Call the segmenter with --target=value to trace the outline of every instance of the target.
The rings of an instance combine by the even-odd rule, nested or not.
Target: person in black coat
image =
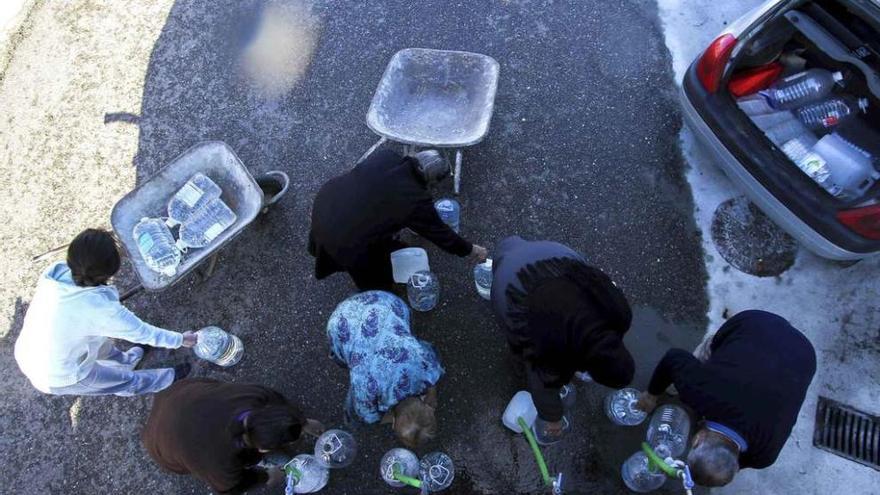
[[[541,443],[553,443],[561,438],[565,430],[564,409],[560,391],[578,371],[588,372],[597,383],[614,388],[623,388],[632,381],[635,367],[633,359],[622,340],[631,323],[631,311],[625,296],[601,270],[588,265],[581,255],[568,247],[552,241],[528,241],[514,235],[502,241],[495,251],[491,297],[494,312],[505,328],[508,345],[513,355],[524,369],[526,385],[533,398],[540,422],[535,425]]]
[[[702,420],[702,425],[693,438],[688,460],[695,482],[704,486],[723,486],[730,482],[740,468],[766,468],[774,463],[792,431],[809,386],[816,370],[816,354],[810,341],[782,317],[763,311],[752,310],[739,313],[726,321],[711,339],[708,356],[702,361],[687,351],[675,348],[668,351],[655,370],[648,389],[640,398],[639,407],[649,412],[656,406],[657,398],[673,383],[682,402],[689,406]]]
[[[428,189],[429,183],[449,175],[449,165],[436,150],[428,150],[417,153],[414,157],[405,157],[390,150],[380,150],[356,165],[354,169],[330,180],[321,187],[314,201],[308,248],[310,254],[316,258],[315,271],[316,278],[321,279],[340,271],[347,271],[360,290],[392,290],[393,282],[390,253],[407,246],[395,239],[395,235],[404,228],[409,228],[447,252],[462,257],[470,255],[480,262],[486,259],[486,249],[465,240],[442,221],[434,207],[432,197]]]

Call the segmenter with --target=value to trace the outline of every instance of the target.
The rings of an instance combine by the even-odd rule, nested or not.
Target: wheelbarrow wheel
[[[289,178],[287,174],[281,171],[270,171],[256,178],[256,181],[263,193],[263,200],[261,212],[264,214],[268,212],[269,207],[278,202],[286,193],[289,187]]]

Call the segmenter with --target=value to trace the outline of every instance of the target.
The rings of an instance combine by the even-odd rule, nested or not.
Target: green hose
[[[539,467],[540,471],[545,484],[552,485],[553,481],[550,476],[544,459],[539,447],[531,431],[531,428],[526,423],[522,417],[517,417],[517,422],[526,437],[529,444],[532,450]]]
[[[641,442],[642,449],[648,457],[651,465],[655,466],[664,472],[668,476],[675,479],[679,479],[679,471],[673,467],[668,465],[664,460],[660,458],[647,442]]]
[[[412,487],[417,488],[421,488],[422,484],[421,480],[407,476],[401,473],[399,468],[396,463],[393,468],[393,475],[394,479]]]

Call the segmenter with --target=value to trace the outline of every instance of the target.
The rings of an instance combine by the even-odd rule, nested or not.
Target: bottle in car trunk
[[[800,120],[811,129],[816,130],[825,130],[833,128],[837,126],[845,121],[850,120],[856,115],[858,110],[866,113],[869,103],[866,98],[855,99],[847,96],[836,96],[825,100],[799,108],[796,112]]]
[[[814,68],[788,77],[775,84],[766,90],[759,93],[767,98],[769,105],[779,110],[793,109],[820,100],[828,95],[837,83],[842,85],[843,74],[839,72],[832,73],[824,69]]]

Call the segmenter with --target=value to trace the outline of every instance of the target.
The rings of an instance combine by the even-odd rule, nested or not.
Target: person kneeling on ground
[[[682,349],[670,349],[655,369],[648,389],[640,398],[638,407],[650,413],[656,406],[658,397],[673,383],[678,392],[680,400],[694,410],[703,423],[692,440],[687,460],[696,483],[708,487],[722,486],[730,483],[740,468],[766,468],[774,463],[793,429],[810,383],[816,371],[816,356],[813,346],[805,336],[780,316],[763,311],[749,310],[738,314],[726,321],[701,352],[702,360]]]
[[[195,332],[178,333],[153,326],[141,320],[120,303],[117,288],[107,284],[120,268],[121,259],[113,236],[104,230],[88,229],[77,235],[68,248],[66,262],[56,262],[42,273],[34,296],[25,316],[22,331],[16,342],[14,354],[20,368],[36,389],[44,393],[60,395],[108,395],[129,396],[157,392],[190,373],[189,363],[172,368],[134,371],[144,354],[143,348],[135,346],[125,352],[118,350],[109,339],[114,338],[151,346],[172,349],[195,346],[197,339]]]
[[[554,443],[562,438],[565,428],[564,408],[560,393],[562,387],[570,382],[576,371],[587,372],[599,384],[618,389],[627,386],[634,377],[634,361],[622,340],[631,323],[631,311],[625,296],[602,270],[587,265],[581,255],[568,247],[552,241],[526,241],[516,235],[502,241],[496,250],[493,264],[492,307],[506,331],[508,345],[516,361],[518,375],[524,370],[526,384],[535,404],[540,421],[535,425],[539,440],[545,444]]]
[[[321,187],[314,201],[308,248],[310,254],[315,257],[315,275],[319,280],[339,271],[347,271],[359,290],[392,290],[394,285],[390,253],[408,246],[394,238],[400,230],[409,228],[447,252],[463,257],[470,255],[481,263],[487,256],[486,249],[465,240],[442,221],[435,209],[428,184],[440,180],[449,174],[449,164],[435,149],[418,152],[414,157],[404,157],[390,150],[381,150],[372,154],[348,172],[330,180]]]
[[[179,474],[190,474],[207,483],[216,494],[240,494],[260,485],[280,483],[284,476],[280,469],[266,470],[257,466],[266,453],[284,451],[300,438],[302,431],[317,437],[323,430],[322,424],[307,418],[281,394],[270,388],[258,385],[228,383],[206,378],[181,380],[157,395],[142,435],[142,441],[149,455],[164,469]]]
[[[359,419],[367,423],[380,422],[391,425],[398,438],[409,448],[415,448],[435,437],[437,394],[435,387],[444,372],[435,351],[431,345],[414,337],[410,331],[410,310],[402,300],[388,292],[368,291],[353,296],[340,303],[331,316],[327,326],[331,357],[340,365],[349,369],[350,386],[346,400],[345,411],[349,419]]]

